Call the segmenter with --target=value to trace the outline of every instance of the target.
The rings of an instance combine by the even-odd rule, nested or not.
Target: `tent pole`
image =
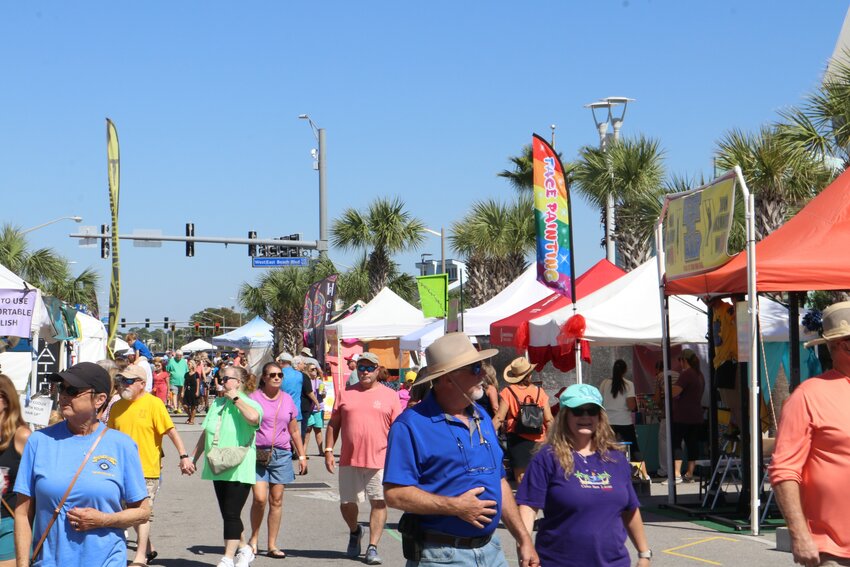
[[[575,338],[575,349],[574,347],[575,360],[576,378],[578,385],[583,383],[582,369],[581,362],[581,350],[582,352],[581,342],[580,338]],[[574,301],[573,303],[573,311],[575,317],[577,309]]]
[[[665,458],[668,475],[668,493],[667,502],[669,506],[676,503],[675,477],[679,474],[674,470],[671,417],[672,411],[670,392],[672,387],[670,371],[669,308],[668,299],[665,293],[665,262],[663,242],[663,220],[666,209],[666,201],[655,230],[656,258],[658,271],[662,329],[662,351],[665,400],[664,406],[665,422],[665,434],[667,441],[667,454],[658,458]]]
[[[32,364],[30,380],[30,396],[36,395],[37,391],[38,365],[38,350],[39,334],[37,330],[31,334],[31,350]]]
[[[792,393],[800,383],[800,358],[799,335],[799,299],[800,293],[792,291],[789,295],[789,339],[790,361],[789,389]]]
[[[750,491],[750,522],[752,535],[760,535],[760,506],[759,491],[760,484],[758,474],[761,467],[758,466],[760,456],[758,439],[760,435],[760,425],[758,399],[760,395],[756,362],[758,358],[758,304],[756,284],[755,225],[754,197],[749,191],[740,166],[736,165],[734,169],[746,201],[746,232],[748,307],[750,319],[750,364],[748,364],[748,374],[750,389],[749,395],[750,437],[750,465],[749,469]]]

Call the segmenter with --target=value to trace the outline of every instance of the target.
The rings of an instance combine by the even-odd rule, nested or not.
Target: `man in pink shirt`
[[[358,524],[359,503],[367,496],[371,504],[370,523],[370,536],[365,558],[366,564],[374,565],[383,563],[376,550],[387,518],[387,511],[383,493],[383,471],[389,430],[392,423],[400,413],[398,397],[395,391],[380,385],[377,379],[379,360],[375,354],[366,352],[360,355],[357,362],[358,383],[347,388],[334,409],[326,431],[325,463],[328,471],[334,474],[334,460],[333,449],[336,433],[340,431],[341,445],[339,480],[340,506],[341,514],[350,531],[347,555],[353,559],[360,555],[363,530]]]
[[[808,342],[806,346],[826,343],[833,361],[833,369],[803,382],[788,399],[783,406],[770,473],[770,480],[789,529],[794,561],[807,567],[824,566],[850,566],[850,492],[847,488],[847,479],[850,472],[850,338],[850,301],[830,305],[823,313],[823,338]]]

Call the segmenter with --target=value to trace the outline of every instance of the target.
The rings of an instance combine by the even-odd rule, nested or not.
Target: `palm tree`
[[[51,249],[45,248],[30,250],[25,236],[19,227],[6,223],[0,230],[0,263],[23,279],[35,285],[39,284],[48,280],[60,278],[67,274],[67,261]]]
[[[580,150],[580,156],[572,170],[572,178],[575,182],[574,187],[595,206],[604,210],[609,195],[613,195],[615,207],[615,225],[613,236],[624,269],[631,270],[645,261],[651,252],[652,230],[643,225],[642,230],[636,230],[635,223],[641,222],[648,208],[653,211],[659,204],[664,191],[663,181],[664,177],[663,154],[658,141],[641,136],[635,139],[627,139],[609,145],[605,151],[597,147],[586,146]]]
[[[96,317],[98,315],[97,290],[100,281],[99,274],[89,267],[76,276],[72,275],[69,264],[66,259],[50,248],[30,250],[25,236],[19,227],[6,223],[0,230],[0,263],[29,283],[38,287],[45,293],[72,305],[79,304],[86,305]]]
[[[826,160],[833,159],[840,161],[842,170],[850,164],[850,51],[845,51],[842,57],[833,59],[823,84],[813,93],[806,96],[802,105],[781,113],[785,123],[778,125],[780,134],[800,151]]]
[[[527,267],[527,255],[534,249],[535,235],[532,195],[527,192],[517,196],[513,203],[505,203],[492,199],[473,203],[472,210],[462,219],[452,224],[451,246],[465,259],[468,278],[467,294],[469,306],[477,306],[491,298],[517,278]]]
[[[509,183],[516,191],[520,193],[528,191],[533,191],[533,157],[532,146],[529,144],[522,147],[520,155],[516,156],[511,156],[507,159],[514,165],[512,169],[503,170],[497,174],[500,177],[507,179]],[[569,163],[564,163],[565,175],[569,176],[571,167]],[[558,157],[563,161],[562,155],[558,152]]]
[[[399,199],[379,198],[370,204],[365,214],[354,208],[347,209],[332,225],[332,245],[347,249],[371,250],[368,260],[369,292],[367,299],[371,299],[387,284],[392,267],[392,255],[398,253],[417,248],[424,240],[424,223],[405,210],[405,204]]]
[[[258,280],[256,286],[246,282],[241,285],[238,292],[238,301],[250,314],[262,317],[273,326],[274,338],[273,353],[275,357],[280,351],[297,352],[303,341],[303,312],[305,297],[311,284],[336,272],[331,261],[323,258],[307,269],[292,267],[277,269],[264,273]]]
[[[734,130],[729,132],[718,142],[717,165],[724,169],[731,169],[736,165],[740,166],[755,201],[755,225],[756,237],[759,241],[784,223],[791,214],[817,194],[831,179],[833,174],[822,159],[807,151],[799,151],[799,146],[781,132],[781,127],[764,126],[755,134]]]

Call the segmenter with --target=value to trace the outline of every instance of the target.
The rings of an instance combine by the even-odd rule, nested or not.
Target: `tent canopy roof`
[[[186,352],[192,352],[210,350],[217,350],[216,346],[202,339],[198,338],[180,347],[180,350]]]
[[[756,287],[759,292],[774,291],[841,290],[850,289],[850,273],[846,268],[850,263],[850,224],[850,169],[842,174],[786,223],[756,244],[755,251],[757,272]],[[746,267],[746,252],[741,252],[721,268],[708,273],[666,282],[665,291],[668,295],[689,294],[699,295],[745,293],[747,288]]]
[[[525,350],[529,344],[528,333],[528,321],[543,316],[571,304],[571,299],[557,293],[552,293],[524,308],[500,320],[493,322],[490,327],[491,345],[496,346],[509,346],[519,350]],[[576,279],[576,296],[579,300],[627,273],[606,259],[602,259]]]
[[[257,316],[246,324],[238,328],[216,337],[212,337],[212,343],[217,346],[221,347],[236,348],[244,348],[271,347],[273,343],[272,325],[263,320],[261,317]]]
[[[394,338],[403,336],[434,320],[423,316],[422,312],[405,301],[389,289],[385,287],[367,304],[354,314],[334,324],[327,326],[326,330],[336,332],[339,339]]]

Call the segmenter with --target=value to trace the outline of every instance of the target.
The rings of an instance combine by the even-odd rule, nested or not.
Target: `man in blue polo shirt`
[[[483,395],[481,362],[498,353],[494,348],[479,353],[463,333],[448,333],[426,348],[427,369],[420,373],[414,387],[433,380],[433,388],[423,401],[400,415],[390,429],[384,475],[384,494],[387,505],[405,511],[398,529],[404,534],[403,546],[409,567],[432,562],[455,566],[508,567],[495,531],[501,519],[519,544],[520,567],[538,566],[539,561],[530,536],[521,522],[512,492],[504,476],[502,454],[492,422],[474,401]],[[450,558],[445,547],[454,548]]]

